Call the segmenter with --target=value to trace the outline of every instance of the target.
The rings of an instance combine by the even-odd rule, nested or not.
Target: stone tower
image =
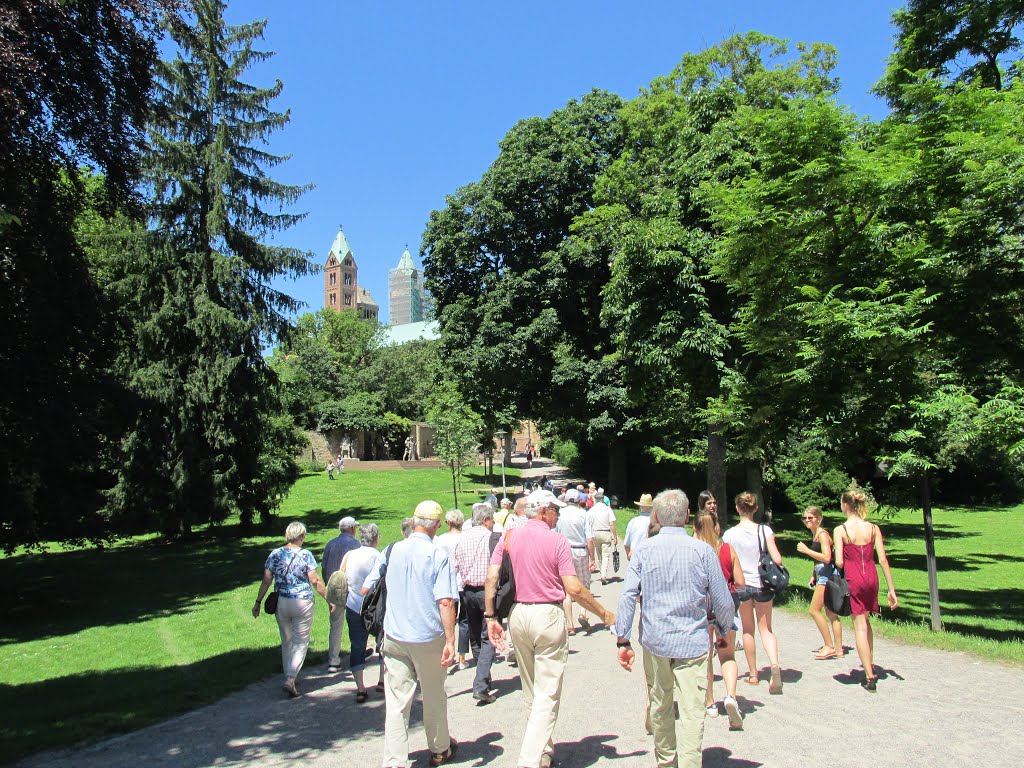
[[[389,323],[394,326],[423,321],[425,299],[422,272],[414,267],[407,245],[397,267],[389,271]]]
[[[339,230],[332,245],[324,267],[324,306],[339,311],[346,309],[357,311],[359,318],[377,320],[378,307],[367,290],[358,288],[358,268],[352,251],[340,226]]]

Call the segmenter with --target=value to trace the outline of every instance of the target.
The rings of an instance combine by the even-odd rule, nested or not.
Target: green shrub
[[[556,439],[551,450],[551,455],[555,462],[560,465],[567,468],[574,468],[578,462],[580,457],[580,452],[576,443],[571,440],[564,440]]]
[[[301,473],[320,473],[325,472],[326,464],[308,457],[296,459],[296,462],[298,468]]]
[[[798,512],[812,505],[827,509],[837,507],[839,495],[848,488],[852,481],[849,475],[843,471],[837,459],[809,441],[794,438],[787,442],[785,455],[779,459],[773,468],[776,483]]]

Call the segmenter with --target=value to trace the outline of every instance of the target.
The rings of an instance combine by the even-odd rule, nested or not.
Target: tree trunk
[[[930,494],[930,480],[926,470],[922,476],[921,487],[926,553],[931,621],[931,627],[933,631],[942,631],[942,624],[937,577],[937,566],[934,539],[934,532]]]
[[[726,528],[731,506],[727,497],[726,452],[726,440],[719,426],[713,424],[708,426],[707,437],[708,441],[707,458],[707,488],[712,494],[718,503],[718,513],[720,526],[724,532]]]
[[[762,465],[759,460],[751,460],[746,462],[745,466],[746,480],[746,490],[754,494],[757,500],[758,509],[761,511],[761,520],[766,524],[770,522],[770,516],[769,511],[765,509],[764,501],[763,484]]]
[[[625,443],[620,440],[613,440],[608,442],[608,486],[606,490],[609,496],[614,495],[620,497],[620,505],[626,502],[626,495],[628,491],[628,455]]]
[[[454,508],[458,508],[457,491],[457,487],[456,472],[453,466],[452,469],[453,493],[454,504]]]

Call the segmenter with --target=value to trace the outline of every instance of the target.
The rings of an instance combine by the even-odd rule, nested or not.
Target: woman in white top
[[[782,565],[782,558],[776,544],[774,534],[770,527],[756,524],[753,519],[758,507],[756,496],[747,491],[735,497],[735,508],[741,519],[739,523],[725,532],[721,539],[734,550],[740,561],[746,585],[739,608],[743,637],[743,646],[748,666],[747,684],[757,685],[759,680],[754,639],[755,617],[757,629],[771,665],[770,694],[781,694],[783,685],[778,657],[778,641],[772,630],[772,615],[774,592],[763,588],[758,568],[760,552],[766,550],[777,565]]]
[[[364,670],[366,663],[368,634],[361,617],[363,599],[362,590],[363,583],[375,565],[379,554],[377,547],[379,539],[379,528],[374,524],[363,524],[359,530],[360,548],[347,553],[342,564],[348,585],[348,595],[346,603],[346,619],[349,633],[350,647],[350,669],[357,686],[356,703],[364,703],[368,697],[368,692],[364,684]],[[384,669],[382,664],[377,690],[383,692],[383,681]]]

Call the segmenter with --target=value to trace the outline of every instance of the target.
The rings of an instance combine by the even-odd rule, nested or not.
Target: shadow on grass
[[[1003,641],[1024,641],[1024,588],[971,589],[939,589],[944,628],[949,631],[969,636],[983,637]],[[901,603],[915,611],[899,616],[909,620],[920,619],[927,616],[929,611],[929,592],[922,590],[900,590]],[[1000,628],[962,621],[969,617],[976,617],[980,620],[1002,620],[1016,623],[1019,628]]]
[[[181,543],[150,542],[103,549],[80,549],[27,555],[0,559],[0,581],[15,587],[9,592],[4,623],[0,631],[0,644],[16,643],[73,633],[95,627],[134,623],[189,611],[221,593],[249,585],[255,589],[263,573],[263,566],[271,549],[279,544],[233,538],[233,527],[224,527],[198,540]],[[337,529],[339,511],[316,509],[301,516],[310,531]],[[363,519],[399,519],[398,513],[373,508],[345,507],[341,512]],[[308,545],[319,560],[331,532]],[[102,599],[99,586],[114,586],[117,599]],[[280,521],[276,527],[282,532],[288,521]]]

